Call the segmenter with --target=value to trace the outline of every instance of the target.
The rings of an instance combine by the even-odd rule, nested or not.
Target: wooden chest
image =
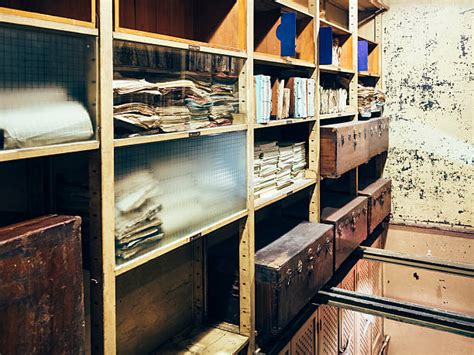
[[[390,214],[391,208],[391,180],[389,179],[381,178],[370,184],[365,184],[368,186],[359,191],[359,195],[368,197],[368,230],[369,234],[373,232],[376,227]]]
[[[359,245],[367,236],[368,198],[360,196],[350,200],[341,194],[331,194],[324,197],[329,206],[322,209],[321,218],[322,222],[329,223],[335,226],[335,251],[334,266],[337,270],[346,259]]]
[[[83,293],[83,278],[81,254],[80,217],[51,215],[0,228],[0,354],[80,354],[84,352],[85,329]]]
[[[325,177],[338,177],[344,173],[368,161],[369,155],[368,122],[348,122],[324,126],[320,127],[321,163],[321,175]]]
[[[369,159],[379,154],[388,150],[389,144],[389,117],[381,117],[379,118],[375,118],[367,121],[368,125],[369,135]]]
[[[257,329],[262,333],[274,335],[278,334],[315,295],[318,290],[333,276],[333,251],[334,235],[332,225],[302,222],[283,236],[256,253],[255,258],[256,288],[256,317]]]

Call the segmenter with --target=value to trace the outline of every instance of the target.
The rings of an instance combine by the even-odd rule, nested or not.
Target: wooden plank
[[[117,354],[148,354],[164,344],[168,343],[170,338],[193,325],[193,245],[188,245],[136,269],[117,278]]]
[[[49,19],[53,16],[43,15],[34,17],[28,16],[30,13],[23,14],[23,11],[18,12],[17,10],[7,11],[3,8],[0,8],[0,23],[4,23],[25,26],[54,30],[73,33],[95,36],[98,36],[98,31],[93,24],[87,25],[74,21],[67,21],[65,22],[57,21],[56,18]]]
[[[192,46],[192,49],[198,47],[200,51],[208,53],[227,55],[238,57],[245,57],[244,52],[240,49],[224,45],[219,45],[188,39],[142,31],[124,28],[120,27],[115,30],[114,38],[149,44],[153,44],[175,48],[188,49]]]
[[[99,148],[99,142],[94,140],[89,141],[68,143],[37,147],[16,149],[0,150],[0,162],[25,159],[32,158],[55,155],[79,152],[86,151],[95,150]]]
[[[255,199],[255,210],[258,210],[276,202],[287,197],[288,196],[293,194],[301,190],[316,184],[316,179],[307,179],[305,178],[295,182],[291,185],[287,187],[277,191],[269,196],[261,197]]]
[[[168,345],[157,350],[155,354],[166,355],[184,355],[207,354],[216,354],[229,355],[238,354],[245,346],[248,342],[248,338],[244,336],[225,331],[217,328],[209,327],[207,328],[198,328],[194,329],[189,333],[184,333],[175,339]]]
[[[320,120],[324,120],[338,118],[343,117],[354,116],[358,114],[359,113],[355,110],[349,110],[345,112],[334,113],[330,114],[321,114],[320,116]]]
[[[337,34],[344,35],[352,35],[352,32],[349,30],[341,26],[324,19],[320,19],[320,26],[322,27],[324,26],[333,28],[333,32]]]
[[[99,116],[99,138],[101,146],[100,152],[92,156],[90,172],[92,188],[92,195],[90,207],[91,221],[91,323],[92,354],[116,354],[115,276],[114,272],[115,262],[115,233],[114,164],[113,129],[113,98],[112,81],[113,77],[112,8],[112,1],[100,1],[99,10],[100,23],[99,28],[99,91],[100,95]]]
[[[356,107],[358,106],[358,78],[357,74],[358,52],[358,39],[357,35],[358,27],[358,9],[357,4],[358,0],[349,0],[349,30],[353,32],[353,34],[349,40],[351,43],[348,44],[352,50],[351,52],[352,58],[352,68],[355,69],[354,77],[352,79],[349,86],[349,105]],[[356,120],[359,118],[356,116]]]
[[[259,129],[271,127],[290,125],[295,124],[311,122],[315,122],[317,119],[314,117],[310,117],[306,118],[289,118],[278,120],[272,120],[266,123],[259,124],[255,124],[254,129]]]
[[[247,129],[247,124],[235,124],[227,126],[217,127],[195,130],[160,134],[139,136],[127,138],[115,139],[114,143],[115,147],[121,147],[126,146],[143,144],[166,141],[172,140],[192,138],[200,136],[213,135],[221,134],[230,132],[243,131]]]
[[[194,240],[210,233],[224,226],[234,222],[248,215],[247,210],[243,210],[201,229],[191,234],[185,236],[163,246],[152,250],[129,261],[120,264],[115,267],[115,274],[118,276],[160,257],[161,256],[192,242]]]
[[[321,72],[332,73],[338,73],[355,74],[355,71],[352,69],[340,67],[333,65],[320,65],[319,68]]]
[[[275,55],[267,54],[268,53],[254,52],[254,58],[255,62],[259,63],[268,64],[272,64],[282,66],[295,67],[314,68],[317,66],[312,62],[300,59],[289,57],[283,57]]]
[[[247,208],[249,212],[248,217],[239,224],[239,297],[240,313],[239,332],[248,338],[247,354],[253,354],[256,348],[255,333],[255,271],[254,267],[255,247],[255,219],[254,196],[254,136],[255,114],[254,77],[254,0],[246,1],[246,10],[245,17],[247,26],[245,39],[248,59],[245,64],[241,74],[240,81],[244,83],[246,93],[245,100],[240,107],[246,114],[248,127],[246,139],[247,147],[246,163],[247,181],[246,191],[247,199]]]

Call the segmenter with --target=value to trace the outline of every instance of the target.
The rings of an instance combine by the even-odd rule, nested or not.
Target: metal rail
[[[470,264],[454,262],[443,259],[413,255],[364,246],[359,246],[356,252],[357,256],[367,260],[382,262],[400,265],[435,271],[469,277],[474,277],[474,265]]]
[[[327,304],[331,306],[348,309],[359,312],[379,316],[397,321],[421,326],[457,334],[469,337],[474,338],[474,317],[464,315],[410,303],[398,301],[381,297],[364,294],[357,292],[340,289],[341,288],[331,287],[319,291],[315,299],[316,304]]]

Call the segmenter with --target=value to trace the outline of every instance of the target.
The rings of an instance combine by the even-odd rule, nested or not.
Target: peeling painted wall
[[[473,48],[472,41],[473,35],[474,1],[444,0],[419,1],[407,0],[389,0],[390,10],[382,17],[383,33],[383,83],[387,96],[385,112],[391,119],[391,146],[385,172],[393,180],[393,216],[395,221],[444,224],[460,226],[474,226],[474,161]]]

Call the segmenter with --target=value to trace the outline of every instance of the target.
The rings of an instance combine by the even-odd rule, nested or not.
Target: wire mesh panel
[[[311,355],[316,354],[316,340],[315,317],[311,316],[306,322],[298,331],[293,337],[291,341],[291,355]]]
[[[115,156],[116,248],[118,262],[128,259],[153,248],[160,248],[182,237],[194,234],[200,230],[246,208],[246,132],[234,132],[213,136],[205,136],[181,140],[136,146],[118,149]]]
[[[95,55],[95,39],[90,37],[29,29],[24,27],[0,26],[0,98],[0,149],[22,148],[92,139],[94,111],[90,108],[95,104],[95,65],[93,60]]]
[[[338,308],[326,305],[322,305],[319,309],[319,330],[318,334],[319,344],[319,354],[324,355],[331,355],[338,354]]]
[[[346,355],[355,355],[355,337],[356,317],[356,313],[352,311],[342,308],[339,309],[340,315],[340,351]],[[346,276],[342,282],[340,283],[339,287],[346,290],[355,291],[355,269],[352,269]]]
[[[243,66],[243,59],[227,56],[148,45],[115,40],[114,45],[114,121],[116,138],[202,129],[221,126],[231,125],[236,121],[244,121],[239,112],[239,76]]]

